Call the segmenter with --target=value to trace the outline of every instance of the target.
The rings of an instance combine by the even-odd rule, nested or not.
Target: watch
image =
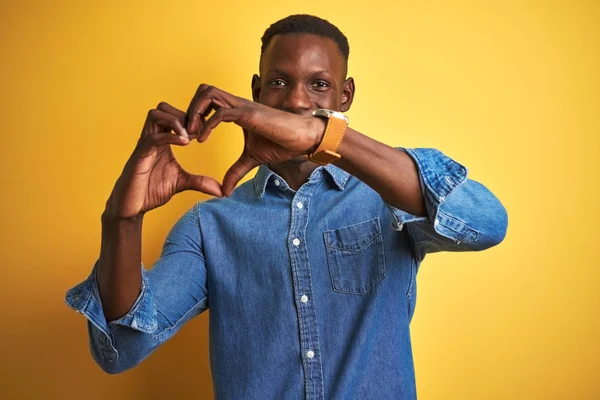
[[[318,164],[325,165],[340,159],[341,157],[337,150],[342,140],[349,121],[347,117],[342,113],[337,111],[326,109],[318,109],[312,112],[313,116],[327,119],[327,125],[321,142],[317,148],[313,153],[305,155],[305,158]]]

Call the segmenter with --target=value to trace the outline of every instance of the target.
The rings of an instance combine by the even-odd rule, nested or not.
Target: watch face
[[[342,113],[341,112],[329,109],[318,109],[314,111],[313,110],[313,115],[317,117],[327,118],[332,117],[345,120],[347,124],[348,122],[348,118]]]

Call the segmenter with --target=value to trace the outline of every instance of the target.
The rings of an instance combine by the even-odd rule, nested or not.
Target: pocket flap
[[[381,234],[381,227],[379,218],[375,218],[370,220],[347,226],[338,229],[325,231],[324,234],[325,246],[342,250],[356,251],[368,245]]]

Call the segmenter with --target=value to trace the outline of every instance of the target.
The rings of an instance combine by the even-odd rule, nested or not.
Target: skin
[[[164,102],[149,112],[138,143],[111,193],[102,216],[102,240],[97,279],[105,316],[108,321],[123,317],[131,307],[141,291],[141,239],[144,213],[167,203],[175,194],[185,190],[196,190],[219,197],[230,195],[238,182],[255,167],[266,163],[296,191],[319,165],[303,158],[318,147],[325,131],[326,121],[312,116],[311,112],[319,107],[344,111],[350,110],[355,90],[354,80],[346,77],[345,61],[334,40],[313,35],[292,34],[275,36],[263,54],[259,75],[252,77],[253,101],[238,97],[209,85],[201,84],[185,113]],[[416,166],[408,155],[348,127],[338,150],[342,157],[334,164],[366,183],[391,204],[415,215],[426,215]],[[217,126],[224,122],[234,123],[242,128],[245,142],[242,154],[226,173],[222,184],[212,178],[188,173],[176,162],[171,149],[171,145],[188,146],[195,139],[202,144]]]

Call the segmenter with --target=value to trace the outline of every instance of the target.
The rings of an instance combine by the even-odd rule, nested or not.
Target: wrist
[[[144,214],[139,214],[135,216],[131,217],[122,217],[115,214],[110,209],[106,208],[103,212],[101,216],[101,223],[106,226],[129,225],[133,226],[136,225],[140,225],[143,221]]]
[[[311,147],[307,150],[307,155],[313,154],[318,148],[322,142],[327,125],[327,121],[321,118],[311,117],[311,126],[312,138],[312,143]]]

